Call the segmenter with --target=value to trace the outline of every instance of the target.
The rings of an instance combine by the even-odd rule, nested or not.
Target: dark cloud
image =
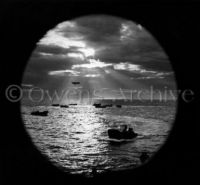
[[[58,34],[58,36],[62,36],[60,42],[64,42],[60,44],[49,43],[47,44],[39,42],[30,59],[25,72],[23,83],[29,84],[40,85],[43,87],[54,88],[68,83],[72,79],[82,81],[84,88],[100,87],[131,88],[135,83],[137,88],[153,86],[160,88],[167,86],[171,88],[175,88],[174,74],[173,74],[169,59],[155,38],[143,28],[132,22],[123,19],[110,16],[90,16],[86,17],[83,17],[70,21],[59,24],[58,27],[53,30],[53,34]],[[102,67],[88,67],[73,68],[74,65],[81,64],[90,64],[90,59],[92,58],[97,61],[98,60],[104,64],[111,64],[113,65]],[[138,65],[142,70],[131,71],[127,69],[122,70],[114,68],[114,65],[124,63]],[[96,55],[83,58],[75,56],[78,54],[83,55],[81,43],[82,44],[89,48],[94,48]],[[48,74],[53,71],[60,71],[63,75],[56,75],[56,73],[50,73],[54,75],[50,75]],[[73,75],[73,74],[70,70],[79,71]],[[68,55],[74,53],[73,57]],[[65,41],[68,44],[65,48]],[[48,38],[48,33],[44,38]]]
[[[84,41],[85,39],[88,43],[99,44],[104,44],[109,41],[115,41],[116,38],[120,36],[120,29],[122,21],[122,19],[116,19],[115,17],[111,17],[111,15],[109,18],[104,16],[92,16],[90,17],[86,17],[80,18],[75,20],[76,26],[71,28],[67,27],[62,29],[62,35],[68,38],[69,37],[80,36],[84,36]]]

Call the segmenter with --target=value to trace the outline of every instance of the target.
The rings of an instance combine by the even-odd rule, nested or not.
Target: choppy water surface
[[[68,108],[38,106],[36,107],[22,106],[22,116],[24,120],[25,126],[32,139],[33,142],[41,152],[45,155],[56,165],[62,167],[65,171],[77,174],[79,173],[90,174],[92,168],[95,167],[99,173],[110,170],[120,170],[132,168],[139,166],[141,164],[139,158],[141,152],[146,151],[151,155],[156,152],[166,139],[173,122],[175,111],[175,107],[167,106],[123,106],[122,108],[110,107],[112,108],[99,109],[89,105],[87,106],[72,106]],[[107,130],[112,127],[120,125],[121,124],[130,124],[139,135],[135,141],[116,145],[108,141]],[[29,115],[34,110],[48,110],[50,114],[46,117],[36,116]]]

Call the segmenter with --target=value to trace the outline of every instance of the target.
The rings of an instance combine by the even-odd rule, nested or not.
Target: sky
[[[36,47],[32,53],[25,70],[23,78],[22,85],[25,89],[29,89],[33,87],[38,87],[52,92],[57,91],[80,90],[94,95],[94,91],[99,96],[106,98],[119,98],[119,94],[122,90],[126,93],[130,90],[143,90],[152,88],[163,91],[165,89],[176,89],[174,74],[167,55],[153,36],[141,25],[125,19],[103,15],[91,15],[60,23],[50,30],[36,43]],[[81,83],[76,86],[71,83],[76,81]]]

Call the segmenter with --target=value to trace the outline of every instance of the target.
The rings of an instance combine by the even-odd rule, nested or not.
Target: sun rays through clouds
[[[131,21],[122,19],[117,17],[102,15],[96,15],[94,16],[87,16],[68,21],[62,22],[46,33],[39,41],[36,48],[33,52],[26,69],[23,80],[23,84],[31,84],[45,88],[51,89],[55,87],[60,89],[65,88],[72,88],[71,81],[77,81],[81,82],[82,88],[90,90],[95,88],[104,89],[105,93],[107,89],[132,89],[147,88],[151,85],[161,89],[167,85],[170,88],[175,89],[174,74],[167,56],[156,40],[153,37],[144,27]],[[108,93],[109,97],[113,96]]]

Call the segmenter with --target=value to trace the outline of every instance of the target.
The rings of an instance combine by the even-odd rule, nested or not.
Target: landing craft
[[[75,85],[80,84],[80,82],[73,82],[71,83]]]

